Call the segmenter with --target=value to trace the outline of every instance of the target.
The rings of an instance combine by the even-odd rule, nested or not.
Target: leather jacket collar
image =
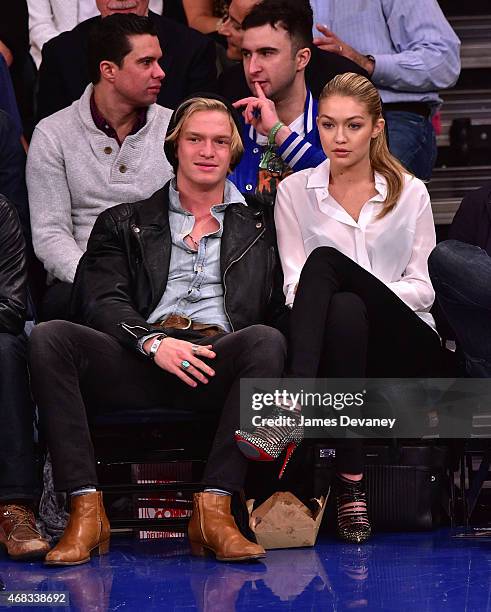
[[[140,247],[143,263],[145,267],[150,281],[152,297],[152,310],[158,303],[165,290],[168,277],[172,244],[169,221],[169,182],[163,188],[155,193],[145,204],[139,208],[130,225],[130,229]],[[220,260],[222,279],[226,287],[226,275],[231,266],[243,256],[266,230],[262,211],[255,206],[245,206],[240,203],[229,205],[225,211],[223,235],[221,241]],[[238,235],[241,239],[237,240]]]

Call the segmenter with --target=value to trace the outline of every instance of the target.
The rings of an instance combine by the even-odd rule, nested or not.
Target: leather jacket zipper
[[[223,274],[224,296],[223,295],[224,310],[232,330],[234,332],[235,330],[228,312],[226,306],[226,299],[227,291],[226,276],[231,266],[241,260],[245,255],[264,234],[266,231],[265,227],[261,232],[240,256],[235,259],[229,263]]]
[[[123,322],[118,324],[122,329],[137,339],[140,337],[132,330],[141,330],[145,333],[149,333],[149,329],[144,327],[140,325],[131,326]],[[133,223],[130,227],[138,243],[143,265],[144,265],[146,269],[146,263],[144,254],[141,242],[141,238],[140,234],[141,230],[137,225]]]
[[[273,292],[274,282],[274,260],[275,258],[274,247],[270,247],[268,251],[268,272],[271,273],[267,275],[267,277],[272,276],[272,281],[270,287],[270,288],[269,294],[267,302],[268,305],[271,301],[272,296]]]
[[[140,237],[141,230],[137,225],[133,223],[130,227],[137,241],[139,247],[140,255],[142,259],[143,264],[144,262],[144,256],[143,249],[141,243],[141,235]]]
[[[149,329],[139,325],[132,326],[127,324],[128,323],[121,322],[123,323],[119,323],[119,325],[123,330],[127,332],[131,335],[136,338],[140,337],[135,333],[131,330],[141,330],[146,333],[149,333]]]
[[[149,272],[149,267],[147,263],[147,259],[145,253],[142,243],[141,231],[142,231],[140,227],[133,223],[130,227],[137,241],[141,258],[141,262],[146,273],[149,281],[151,291],[152,299],[155,295],[155,289],[152,282],[153,281],[152,276]]]

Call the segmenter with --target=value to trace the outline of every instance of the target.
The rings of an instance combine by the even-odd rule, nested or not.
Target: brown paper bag
[[[251,511],[254,500],[249,500],[248,505],[250,513],[250,525],[255,533],[258,543],[266,549],[287,548],[313,546],[315,543],[326,505],[328,495],[315,500],[319,508],[312,513],[296,496],[289,492],[277,492],[252,512]]]

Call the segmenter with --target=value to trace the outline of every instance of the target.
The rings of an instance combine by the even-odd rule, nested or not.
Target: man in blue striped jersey
[[[304,6],[297,6],[284,0],[265,0],[251,10],[242,24],[243,34],[242,49],[244,69],[248,85],[252,95],[235,102],[234,106],[243,110],[245,152],[240,163],[229,178],[244,193],[254,193],[266,202],[273,203],[277,187],[280,181],[293,172],[318,165],[325,159],[320,143],[315,120],[317,113],[317,104],[305,83],[305,69],[311,58],[310,44],[312,40],[312,11]]]

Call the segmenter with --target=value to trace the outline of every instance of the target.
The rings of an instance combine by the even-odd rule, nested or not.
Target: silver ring
[[[182,369],[187,370],[191,365],[189,361],[185,360],[183,360],[180,365]]]
[[[198,351],[200,347],[199,345],[194,344],[191,346],[191,350],[193,354],[193,355],[197,355]]]
[[[339,51],[341,54],[343,50],[343,46],[341,45],[339,45]]]

